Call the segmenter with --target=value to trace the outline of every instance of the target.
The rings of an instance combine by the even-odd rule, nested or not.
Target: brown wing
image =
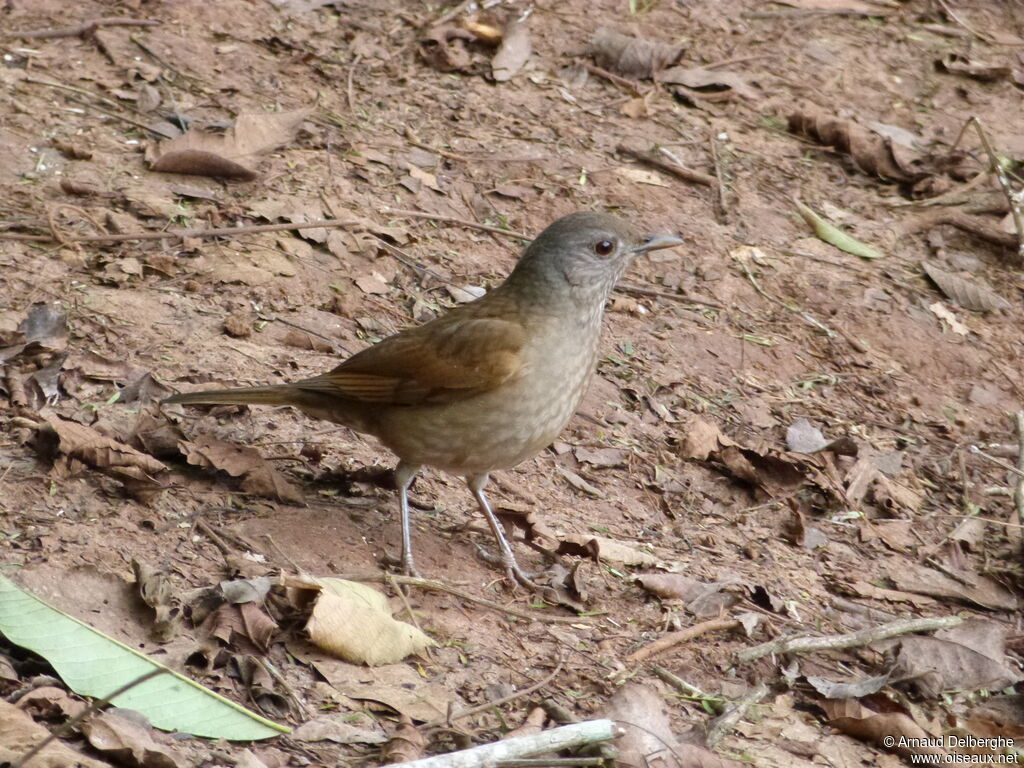
[[[455,311],[423,326],[396,334],[358,353],[327,373],[291,385],[301,389],[326,393],[370,403],[405,405],[448,402],[465,398],[494,388],[516,375],[523,366],[522,352],[526,337],[522,326],[517,323],[490,317],[468,317]]]

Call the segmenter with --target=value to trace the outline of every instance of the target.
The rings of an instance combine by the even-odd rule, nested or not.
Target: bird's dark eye
[[[615,247],[614,241],[606,239],[598,242],[594,247],[595,253],[600,256],[607,256],[611,254]]]

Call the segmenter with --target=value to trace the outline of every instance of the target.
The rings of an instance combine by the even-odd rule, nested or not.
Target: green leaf
[[[20,588],[4,576],[0,576],[0,632],[12,642],[33,651],[47,660],[71,689],[79,694],[101,699],[155,669],[163,669],[164,673],[133,687],[113,700],[114,705],[139,711],[157,728],[211,738],[246,741],[263,739],[290,732],[289,728],[270,721],[225,698],[51,606]]]
[[[818,238],[842,250],[857,256],[868,259],[875,259],[882,258],[886,255],[858,240],[826,221],[795,197],[794,202],[801,215],[812,228]]]

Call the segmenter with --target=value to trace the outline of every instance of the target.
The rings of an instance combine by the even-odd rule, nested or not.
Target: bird
[[[487,293],[419,326],[400,331],[356,353],[326,373],[286,384],[186,392],[166,398],[164,404],[211,405],[235,404],[292,406],[312,418],[323,419],[375,437],[399,459],[394,472],[401,519],[401,566],[406,574],[419,578],[413,555],[408,490],[424,465],[463,477],[497,543],[505,576],[513,584],[540,589],[517,562],[510,543],[484,492],[492,471],[512,468],[542,451],[556,439],[578,407],[596,364],[604,307],[615,284],[637,255],[682,244],[682,238],[667,234],[641,236],[623,219],[605,212],[579,211],[555,220],[530,243],[505,281]]]

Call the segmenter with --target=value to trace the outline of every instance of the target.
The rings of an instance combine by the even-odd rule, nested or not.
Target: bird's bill
[[[644,238],[640,245],[636,246],[632,251],[637,254],[650,252],[650,251],[668,248],[680,245],[684,242],[680,237],[668,235],[653,235]]]

